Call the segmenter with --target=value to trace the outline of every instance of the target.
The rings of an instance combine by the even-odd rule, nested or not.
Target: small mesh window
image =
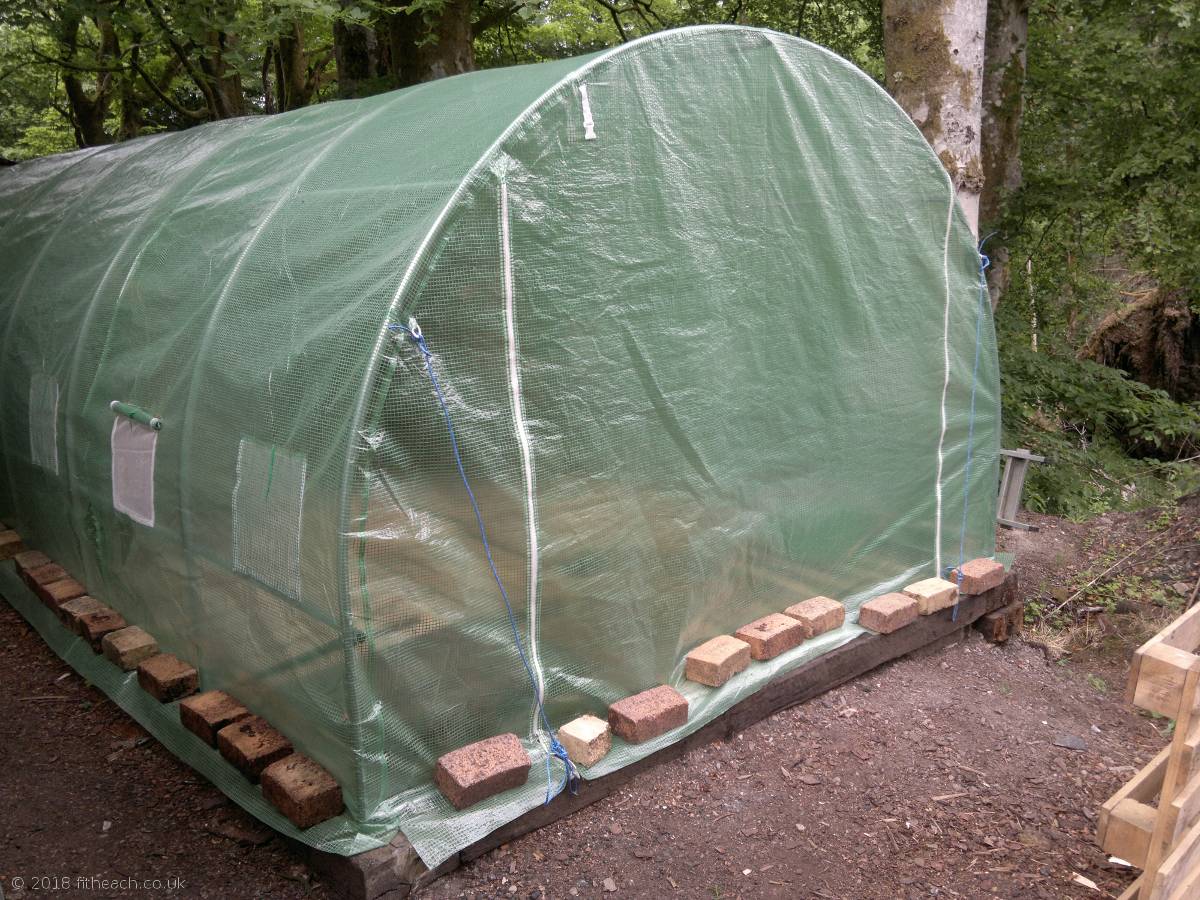
[[[112,456],[112,487],[114,508],[141,524],[152,528],[155,522],[154,489],[155,458],[158,431],[124,417],[119,417],[114,420],[111,438]]]
[[[233,568],[294,599],[300,599],[300,549],[301,519],[306,477],[305,456],[286,453],[274,446],[244,438],[240,441],[233,499]]]

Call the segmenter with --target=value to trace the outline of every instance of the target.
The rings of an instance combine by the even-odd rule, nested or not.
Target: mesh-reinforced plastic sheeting
[[[0,175],[0,514],[164,647],[199,666],[203,687],[231,691],[332,772],[344,789],[346,814],[299,834],[211,752],[45,616],[12,578],[0,585],[64,655],[239,802],[283,831],[324,849],[350,854],[385,843],[399,828],[431,865],[544,800],[546,781],[536,708],[451,450],[448,431],[418,348],[392,325],[417,321],[428,343],[490,539],[554,727],[660,682],[676,685],[692,703],[687,727],[638,747],[621,743],[586,778],[614,770],[684,736],[782,672],[855,637],[861,601],[971,557],[992,555],[999,423],[997,363],[989,313],[979,302],[979,259],[945,173],[916,128],[874,82],[834,55],[800,40],[754,29],[709,27],[657,34],[601,55],[451,78],[364,100],[224,123],[20,165]],[[683,680],[683,656],[700,642],[817,593],[846,601],[849,624],[711,690]],[[527,786],[456,813],[430,783],[438,755],[505,730],[522,736],[536,763]],[[163,420],[153,439],[135,429],[118,443],[112,400]]]

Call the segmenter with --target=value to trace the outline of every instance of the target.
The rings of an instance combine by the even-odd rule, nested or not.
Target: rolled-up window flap
[[[150,414],[136,405],[115,400],[110,403],[110,408],[114,413],[128,418],[155,430],[161,430],[163,423],[161,418]]]

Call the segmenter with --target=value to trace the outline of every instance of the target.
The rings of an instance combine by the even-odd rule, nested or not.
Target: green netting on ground
[[[773,676],[855,637],[855,608],[872,595],[993,550],[999,384],[990,316],[979,300],[979,258],[944,171],[914,125],[872,80],[820,47],[768,31],[714,27],[665,32],[596,56],[455,77],[376,97],[214,125],[20,165],[0,175],[0,515],[173,653],[199,665],[203,687],[230,690],[331,771],[345,790],[346,814],[297,836],[336,853],[369,850],[401,830],[432,864],[545,799],[544,747],[533,700],[420,350],[393,326],[416,321],[426,338],[490,540],[554,726],[657,683],[673,683],[692,701],[688,728],[636,747],[621,743],[587,778],[621,767],[699,727]],[[846,600],[850,624],[712,690],[682,680],[683,656],[699,642],[817,593]],[[528,785],[458,814],[430,784],[438,755],[506,730],[522,735],[536,762]],[[252,788],[115,675],[92,678],[241,804],[287,829]],[[57,635],[51,645],[91,671],[108,665]],[[156,433],[111,411],[115,400],[163,420]],[[59,627],[22,600],[42,633]]]

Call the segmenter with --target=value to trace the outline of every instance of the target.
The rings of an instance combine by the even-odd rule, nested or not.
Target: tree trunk
[[[295,21],[292,26],[279,35],[277,46],[277,56],[279,71],[279,80],[277,85],[278,105],[282,111],[298,109],[308,105],[311,98],[312,91],[307,72],[307,58],[304,48],[304,37],[302,25]]]
[[[143,107],[142,100],[134,89],[133,77],[129,75],[122,75],[120,87],[120,124],[117,136],[118,141],[128,140],[139,136],[144,125]]]
[[[400,87],[474,70],[471,12],[471,0],[446,0],[440,12],[428,18],[422,13],[409,13],[405,7],[398,8],[388,16],[390,52],[390,71]]]
[[[63,85],[67,97],[76,144],[80,147],[98,146],[113,142],[104,127],[110,105],[114,76],[112,71],[99,71],[95,73],[96,85],[94,91],[89,93],[78,71],[64,68]],[[63,49],[63,58],[73,61],[78,48],[79,30],[83,22],[82,15],[76,10],[63,12],[57,38]],[[97,59],[102,66],[119,57],[119,48],[114,28],[108,20],[98,17],[95,21],[101,36],[101,43]]]
[[[362,25],[349,24],[339,19],[333,23],[334,56],[338,83],[339,96],[346,98],[361,96],[365,85],[387,71],[380,64],[377,34],[373,28]],[[351,4],[354,0],[340,0],[343,8]]]
[[[86,147],[103,145],[113,142],[104,127],[108,109],[108,91],[104,88],[98,89],[93,95],[89,95],[79,77],[73,73],[64,73],[63,80],[64,88],[68,98],[77,147]]]
[[[140,62],[140,35],[135,33],[132,38],[129,54],[130,67],[118,76],[119,80],[120,122],[117,140],[122,141],[138,137],[144,125],[143,102],[136,89],[136,68]]]
[[[198,64],[203,77],[207,84],[213,118],[222,119],[240,116],[245,113],[245,108],[240,75],[235,68],[230,67],[226,57],[234,38],[227,33],[213,30],[206,35],[207,50],[199,55]]]
[[[884,46],[887,88],[921,130],[949,173],[962,209],[974,233],[978,233],[979,207],[983,178],[980,150],[983,67],[987,9],[986,0],[883,0]]]
[[[1028,0],[989,0],[984,71],[981,150],[984,181],[980,204],[981,232],[988,233],[1000,222],[1004,202],[1021,184],[1020,140],[1028,26]],[[1009,282],[1009,255],[1001,234],[988,243],[992,265],[987,275],[994,310]]]

